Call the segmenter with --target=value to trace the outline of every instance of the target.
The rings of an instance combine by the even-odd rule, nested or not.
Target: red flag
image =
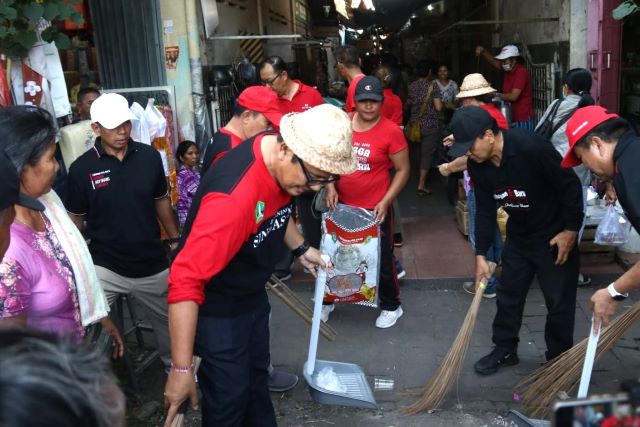
[[[4,69],[0,64],[0,106],[5,107],[9,106],[13,104],[13,102],[9,88],[8,83]]]
[[[24,104],[27,105],[41,106],[43,95],[43,84],[44,78],[42,76],[27,65],[23,63],[22,67],[24,94]]]

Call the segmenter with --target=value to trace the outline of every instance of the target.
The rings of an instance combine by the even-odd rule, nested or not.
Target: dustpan
[[[326,271],[320,268],[318,274],[315,287],[314,306],[308,357],[303,370],[304,376],[309,386],[310,394],[315,401],[322,404],[377,409],[377,404],[362,368],[356,364],[321,360],[316,360],[322,304],[326,280]],[[316,380],[319,372],[326,367],[332,368],[341,384],[347,388],[346,392],[333,391],[319,386]],[[323,255],[323,259],[327,264],[330,260],[329,256]]]

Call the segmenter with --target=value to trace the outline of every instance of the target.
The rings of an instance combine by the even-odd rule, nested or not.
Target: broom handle
[[[322,304],[324,295],[324,291],[326,284],[327,274],[325,270],[319,267],[316,281],[314,299],[314,308],[313,315],[310,338],[308,358],[305,367],[306,373],[310,376],[314,374],[315,366],[319,331],[320,327]],[[330,261],[329,255],[322,255],[323,260],[327,265]]]
[[[589,337],[580,383],[577,398],[586,398],[588,394],[588,390],[598,343],[600,335],[602,322],[599,323],[596,335],[592,334],[594,323],[594,319],[592,318],[591,326],[589,332]]]
[[[485,290],[488,284],[489,279],[483,278],[476,284],[476,292],[480,292],[484,293]],[[497,264],[489,260],[488,264],[491,276],[494,272],[497,265]]]

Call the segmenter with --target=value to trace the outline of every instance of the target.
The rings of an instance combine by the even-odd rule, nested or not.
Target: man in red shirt
[[[355,91],[356,112],[352,119],[353,137],[353,149],[358,159],[358,170],[351,174],[344,176],[335,184],[327,186],[327,205],[333,210],[339,200],[345,204],[371,210],[381,225],[380,277],[378,287],[381,312],[375,323],[377,328],[388,328],[394,325],[403,314],[399,294],[400,294],[393,253],[393,219],[392,204],[409,179],[409,160],[407,143],[401,130],[396,124],[381,116],[381,107],[384,97],[381,83],[376,77],[366,76],[359,81]],[[327,319],[334,305],[323,305],[323,317]],[[390,171],[393,167],[396,171],[392,178]]]
[[[520,55],[518,48],[513,45],[506,45],[501,50],[500,54],[494,57],[481,46],[476,46],[476,56],[480,55],[493,66],[504,71],[502,94],[502,99],[511,103],[512,127],[533,129],[533,122],[534,114],[532,106],[533,97],[531,76],[528,71],[522,64],[518,63],[517,59]]]
[[[265,60],[260,67],[260,75],[261,83],[275,92],[278,98],[278,105],[283,114],[294,112],[301,112],[324,103],[324,100],[319,92],[314,88],[304,84],[299,80],[295,80],[291,79],[288,73],[286,64],[282,58],[277,56],[272,56]]]
[[[359,53],[358,49],[353,46],[344,46],[337,51],[336,56],[336,69],[339,75],[342,79],[347,81],[348,86],[344,109],[348,113],[355,111],[355,102],[354,97],[357,84],[365,76],[361,69]]]
[[[273,272],[273,265],[281,258],[286,245],[304,266],[314,271],[320,266],[324,267],[319,251],[306,243],[291,220],[291,198],[311,189],[316,190],[357,168],[349,117],[335,106],[324,104],[302,113],[285,115],[281,122],[281,134],[267,133],[258,135],[235,148],[213,165],[202,181],[188,217],[178,253],[172,265],[168,287],[169,317],[173,363],[165,388],[165,403],[169,409],[166,424],[170,426],[179,407],[188,397],[195,408],[198,400],[192,362],[194,352],[202,358],[198,376],[202,396],[203,426],[226,425],[276,426],[276,419],[267,384],[269,357],[269,303],[264,285]]]
[[[202,166],[201,175],[203,176],[212,163],[220,158],[228,151],[253,136],[270,128],[277,128],[282,114],[277,104],[277,97],[274,92],[263,86],[252,86],[245,89],[238,97],[233,116],[226,126],[220,129],[214,134],[206,148]]]

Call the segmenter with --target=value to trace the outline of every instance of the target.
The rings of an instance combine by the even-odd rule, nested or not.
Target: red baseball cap
[[[283,115],[278,105],[278,99],[276,94],[270,89],[264,86],[251,86],[242,91],[237,100],[238,104],[249,110],[258,112],[264,115],[273,125],[277,129],[279,129],[280,121]]]
[[[566,130],[566,134],[568,138],[569,145],[569,149],[561,163],[561,166],[566,168],[573,167],[580,165],[582,161],[576,157],[573,151],[575,144],[594,128],[610,119],[620,117],[616,114],[608,113],[606,109],[600,106],[593,105],[577,109],[567,123]]]

